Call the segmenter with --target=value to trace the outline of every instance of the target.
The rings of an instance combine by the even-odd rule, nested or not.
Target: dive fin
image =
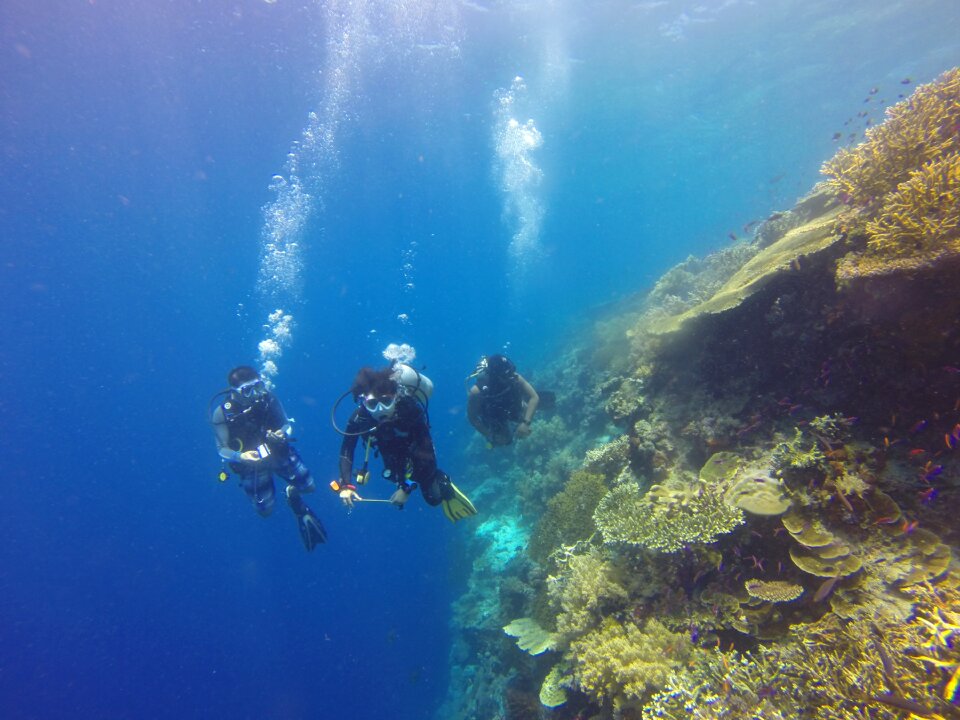
[[[307,551],[312,551],[318,544],[325,543],[328,538],[323,524],[311,509],[305,504],[296,488],[290,484],[287,488],[287,495],[288,503],[296,517],[299,532],[304,546]]]
[[[449,520],[454,523],[469,516],[476,515],[478,511],[468,497],[459,490],[452,482],[448,482],[445,490],[449,497],[442,500],[442,505],[444,513]]]

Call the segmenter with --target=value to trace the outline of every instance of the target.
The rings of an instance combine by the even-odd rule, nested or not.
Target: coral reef
[[[887,121],[867,131],[867,141],[852,149],[843,149],[822,167],[822,172],[830,177],[829,183],[850,207],[841,220],[841,226],[850,234],[863,234],[866,239],[865,247],[855,249],[839,261],[837,268],[837,280],[842,283],[857,279],[929,268],[960,253],[960,132],[960,69],[954,68],[931,83],[918,87],[910,97],[887,110]]]
[[[640,707],[651,692],[663,685],[671,672],[683,666],[688,660],[693,650],[687,636],[671,632],[655,619],[650,619],[641,627],[631,622],[622,623],[608,616],[601,626],[572,643],[568,654],[573,666],[573,682],[575,687],[597,701],[611,705],[616,713],[631,707]]]
[[[552,604],[558,609],[556,616],[557,632],[566,637],[573,637],[586,631],[598,623],[604,615],[624,608],[630,596],[625,586],[626,579],[620,568],[606,560],[601,550],[592,547],[582,554],[569,553],[562,562],[562,571],[546,580]]]
[[[533,618],[517,618],[503,628],[506,634],[517,639],[517,646],[522,650],[532,655],[538,655],[549,650],[556,649],[562,640],[557,634],[545,631]]]
[[[960,151],[960,138],[956,130],[960,117],[960,68],[954,68],[944,73],[934,82],[919,86],[910,97],[886,110],[886,122],[867,130],[867,141],[852,149],[843,149],[823,165],[822,172],[830,178],[829,183],[853,206],[858,208],[874,206],[915,171],[930,162],[939,160]]]
[[[862,253],[850,253],[837,264],[837,281],[844,282],[854,279],[891,273],[916,271],[956,257],[960,254],[960,152],[951,156],[934,160],[911,173],[910,177],[885,198],[876,218],[866,223],[867,247]]]
[[[957,175],[958,71],[953,70],[890,111],[888,123],[870,132],[864,146],[844,151],[826,165],[832,180],[758,226],[753,238],[701,260],[691,257],[666,274],[649,293],[624,300],[590,317],[538,375],[537,386],[556,388],[556,409],[539,419],[533,436],[508,451],[491,453],[474,441],[467,478],[484,502],[486,519],[463,537],[465,595],[454,604],[453,688],[441,717],[627,720],[660,718],[825,720],[921,717],[960,720],[960,576],[954,551],[960,540],[954,515],[960,492],[960,310]],[[520,617],[523,646],[542,655],[519,651],[502,628]]]
[[[636,545],[665,552],[677,552],[690,543],[712,543],[720,536],[731,531],[744,521],[742,511],[724,502],[722,490],[699,481],[690,485],[652,486],[646,495],[641,495],[636,485],[625,483],[611,490],[600,502],[594,514],[594,521],[606,543]]]
[[[571,474],[563,489],[548,501],[546,511],[538,523],[529,547],[530,556],[538,562],[544,563],[556,547],[573,544],[577,541],[590,537],[596,530],[593,520],[594,510],[609,487],[602,476],[585,470],[580,470]]]

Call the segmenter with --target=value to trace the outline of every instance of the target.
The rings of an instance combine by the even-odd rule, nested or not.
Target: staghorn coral
[[[567,655],[573,666],[573,682],[576,687],[593,699],[620,712],[629,707],[639,707],[650,694],[664,684],[672,672],[684,666],[694,650],[686,635],[671,632],[656,619],[649,619],[642,628],[631,622],[621,623],[609,616],[601,626],[572,643]]]
[[[908,180],[900,184],[897,189],[886,197],[876,219],[866,223],[867,247],[862,253],[850,253],[838,263],[836,277],[840,283],[856,278],[914,270],[929,266],[946,258],[960,256],[960,153],[934,160],[913,172]]]
[[[842,149],[821,167],[821,172],[829,177],[828,184],[844,196],[855,207],[861,208],[873,205],[909,178],[911,172],[960,150],[960,138],[956,131],[960,118],[960,68],[954,68],[944,73],[932,83],[918,86],[910,97],[886,110],[886,122],[867,130],[867,140],[853,149]]]
[[[625,483],[611,490],[600,502],[594,514],[594,520],[606,543],[636,545],[664,552],[675,552],[692,543],[711,543],[744,522],[743,512],[724,501],[722,488],[710,487],[698,481],[691,485],[653,486],[646,495],[640,495],[636,484]]]
[[[887,110],[887,121],[868,131],[866,141],[853,149],[843,149],[820,169],[830,178],[828,182],[852,208],[842,216],[839,224],[851,234],[866,235],[866,248],[853,250],[841,259],[836,268],[836,280],[841,284],[857,279],[920,269],[960,253],[960,135],[960,68],[953,68],[931,83],[919,86],[909,98]]]
[[[739,720],[746,718],[769,720],[784,720],[808,716],[800,688],[793,684],[775,654],[760,651],[752,653],[723,652],[718,648],[710,652],[696,652],[688,671],[671,673],[660,692],[656,693],[643,708],[643,720]]]

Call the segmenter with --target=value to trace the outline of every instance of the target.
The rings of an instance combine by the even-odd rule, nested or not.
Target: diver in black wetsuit
[[[272,513],[275,499],[274,474],[287,483],[286,493],[288,502],[296,517],[302,540],[306,549],[311,550],[318,544],[326,541],[326,533],[321,522],[301,498],[301,493],[309,493],[315,489],[314,481],[293,445],[291,421],[287,417],[279,400],[267,388],[263,380],[253,367],[239,365],[228,374],[229,388],[214,397],[219,403],[210,415],[220,456],[240,479],[240,483],[262,518]],[[221,479],[226,479],[226,473],[221,473]]]
[[[518,373],[514,364],[505,355],[492,355],[483,357],[471,377],[476,379],[476,384],[468,389],[467,417],[469,421],[477,431],[484,435],[491,446],[510,445],[514,437],[524,438],[530,435],[531,423],[540,401],[540,396],[530,383]]]
[[[432,391],[432,383],[407,365],[397,363],[380,371],[365,367],[359,371],[349,392],[358,406],[351,416],[345,431],[340,454],[339,469],[340,483],[335,487],[346,506],[362,500],[352,483],[354,454],[360,440],[367,446],[366,457],[372,445],[383,459],[383,477],[398,486],[389,500],[401,510],[418,485],[428,505],[442,505],[445,515],[453,522],[475,514],[477,510],[470,501],[437,466],[436,455],[424,404]],[[357,477],[359,483],[365,483],[367,478],[366,463]]]

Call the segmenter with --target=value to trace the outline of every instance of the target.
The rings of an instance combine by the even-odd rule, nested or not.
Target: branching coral
[[[639,706],[650,693],[664,684],[671,673],[684,666],[694,649],[685,635],[671,632],[655,619],[649,619],[642,628],[631,622],[622,623],[608,617],[600,627],[572,643],[568,654],[573,663],[574,684],[590,697],[619,711],[626,707]]]
[[[744,522],[743,511],[724,502],[722,488],[710,487],[698,481],[690,485],[655,486],[645,495],[640,495],[636,485],[628,483],[616,487],[601,500],[594,514],[594,520],[606,543],[636,545],[665,552],[675,552],[692,543],[711,543]]]
[[[892,193],[886,197],[877,218],[866,223],[868,239],[867,248],[863,253],[847,255],[837,266],[837,279],[842,281],[857,277],[920,269],[945,258],[960,255],[960,153],[930,162],[915,172]]]
[[[556,618],[557,630],[561,635],[572,636],[582,634],[595,625],[605,613],[622,608],[628,598],[628,594],[622,583],[618,568],[603,558],[601,550],[593,547],[584,554],[572,554],[568,556],[560,573],[548,579],[548,590],[552,603],[560,608]]]
[[[852,150],[844,149],[822,167],[822,172],[830,177],[829,183],[853,209],[840,220],[848,229],[863,230],[867,238],[866,250],[848,254],[838,264],[836,276],[839,281],[921,268],[949,256],[960,255],[960,132],[960,68],[953,68],[931,83],[918,87],[911,97],[887,110],[888,119],[882,124],[869,130],[866,141]]]
[[[852,149],[842,149],[820,169],[829,179],[829,184],[857,207],[869,206],[907,180],[911,173],[929,162],[941,159],[960,150],[960,138],[956,130],[960,117],[960,67],[946,72],[933,82],[918,87],[910,97],[886,110],[887,121],[867,131],[867,141]]]
[[[622,435],[617,438],[587,452],[584,459],[584,468],[592,472],[596,472],[609,477],[615,477],[629,461],[630,445],[630,438],[626,435]]]

